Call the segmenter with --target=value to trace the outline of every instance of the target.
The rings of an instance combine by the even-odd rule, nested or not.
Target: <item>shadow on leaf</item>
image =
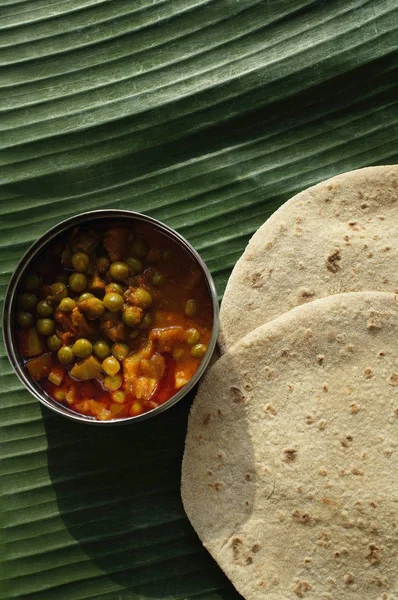
[[[49,473],[56,495],[60,514],[69,532],[84,552],[116,586],[113,593],[106,592],[101,598],[117,598],[121,600],[138,596],[169,598],[195,595],[236,600],[240,597],[209,555],[203,548],[185,515],[180,497],[180,472],[190,398],[157,417],[138,424],[105,428],[78,424],[50,414],[43,408],[43,415],[48,441],[48,463]],[[124,591],[120,596],[120,586]]]

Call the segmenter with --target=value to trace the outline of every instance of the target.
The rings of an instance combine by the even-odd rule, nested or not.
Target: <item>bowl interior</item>
[[[6,294],[3,317],[3,326],[5,345],[11,363],[18,377],[29,391],[46,406],[59,414],[77,421],[100,425],[125,424],[132,421],[137,422],[156,415],[172,406],[188,393],[201,377],[211,358],[216,344],[218,329],[218,303],[216,290],[210,273],[204,261],[192,246],[179,234],[164,224],[145,215],[129,211],[113,210],[99,210],[75,216],[60,223],[51,229],[35,242],[22,258],[10,281]],[[164,403],[153,409],[136,416],[103,421],[78,413],[53,399],[40,384],[32,379],[25,365],[25,361],[19,349],[15,319],[17,308],[17,295],[25,278],[45,258],[47,263],[55,247],[67,239],[75,227],[89,228],[98,231],[119,225],[132,227],[138,224],[143,228],[155,229],[158,234],[165,237],[170,243],[199,267],[204,275],[209,295],[212,301],[213,317],[212,333],[207,351],[195,373],[186,385]]]

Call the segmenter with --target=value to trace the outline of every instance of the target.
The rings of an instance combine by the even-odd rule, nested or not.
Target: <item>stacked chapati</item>
[[[202,541],[241,594],[249,600],[294,600],[298,598],[333,600],[398,600],[398,585],[398,277],[398,166],[366,168],[341,175],[300,193],[284,205],[256,232],[231,275],[220,311],[220,358],[211,368],[201,384],[190,415],[182,473],[182,496],[186,512]]]

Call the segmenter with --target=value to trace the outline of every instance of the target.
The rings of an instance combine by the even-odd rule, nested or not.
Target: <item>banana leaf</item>
[[[291,195],[332,175],[363,166],[398,162],[398,5],[390,0],[0,0],[0,292],[2,300],[11,274],[26,248],[52,225],[73,214],[100,207],[139,210],[165,222],[185,236],[203,256],[213,273],[220,298],[231,270],[253,232]],[[54,600],[124,600],[200,598],[207,600],[237,600],[238,594],[202,547],[185,516],[179,496],[180,467],[191,396],[159,417],[135,426],[105,430],[72,423],[47,411],[21,387],[1,347],[0,363],[1,523],[1,599]]]

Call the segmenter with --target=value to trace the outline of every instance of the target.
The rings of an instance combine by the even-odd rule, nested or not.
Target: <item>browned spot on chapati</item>
[[[265,378],[269,381],[273,380],[276,376],[275,371],[269,368],[270,367],[266,367],[264,368]]]
[[[381,557],[382,551],[381,553],[381,548],[374,544],[370,544],[368,548],[369,548],[369,551],[366,557],[370,564],[379,564],[381,561]]]
[[[292,449],[288,448],[283,451],[283,460],[286,462],[290,463],[296,460],[298,451],[296,449]]]
[[[340,441],[340,443],[343,448],[347,448],[351,445],[353,441],[353,437],[350,435],[348,435]]]
[[[309,525],[313,523],[314,521],[313,517],[310,514],[306,512],[302,512],[298,510],[296,510],[292,513],[292,518],[293,516],[294,520],[300,523],[305,525]]]
[[[340,269],[339,261],[341,260],[341,256],[339,248],[335,248],[328,256],[326,260],[326,267],[329,271],[333,273],[337,273]]]
[[[312,587],[307,581],[303,580],[299,580],[294,583],[293,588],[293,592],[300,598],[304,598],[306,592],[311,590],[313,588]]]
[[[269,403],[264,406],[264,412],[265,412],[267,416],[271,418],[276,416],[277,415],[277,411],[275,407],[271,404],[270,405]]]
[[[398,374],[393,374],[390,376],[389,383],[390,385],[395,387],[396,386],[398,385]]]
[[[322,504],[329,505],[329,506],[338,507],[339,505],[339,503],[333,499],[325,497],[324,496],[321,500]]]
[[[208,487],[214,489],[218,492],[221,489],[222,485],[222,484],[217,482],[215,483],[211,483],[207,484]]]
[[[364,373],[366,379],[369,379],[373,377],[373,372],[371,368],[370,367],[366,367]]]
[[[234,538],[233,538],[231,546],[232,546],[232,551],[234,560],[237,561],[239,558],[240,550],[242,545],[242,541],[240,538],[236,537]]]
[[[258,272],[251,274],[250,277],[250,283],[253,288],[258,288],[262,286],[263,284],[262,278],[262,274]]]
[[[260,550],[261,546],[257,543],[252,546],[251,550],[253,553],[257,553]]]
[[[362,476],[364,474],[362,470],[357,468],[358,467],[354,467],[351,469],[351,473],[354,475],[358,476]]]
[[[203,425],[207,426],[209,422],[211,417],[210,413],[207,413],[204,417],[203,421]]]
[[[241,390],[237,387],[235,386],[231,386],[230,390],[232,398],[233,403],[240,403],[244,402],[245,398],[245,396]]]
[[[303,289],[299,291],[297,299],[298,304],[309,302],[313,300],[315,296],[314,292],[308,289]]]
[[[358,222],[354,221],[350,221],[348,224],[349,228],[355,231],[359,231],[361,228]]]

